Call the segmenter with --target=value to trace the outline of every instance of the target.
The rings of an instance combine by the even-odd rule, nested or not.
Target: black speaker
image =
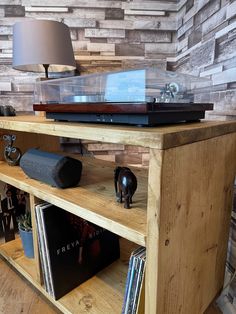
[[[63,156],[58,154],[46,152],[38,149],[30,149],[20,158],[20,166],[26,175],[29,177],[59,188],[65,188],[75,186],[79,183],[81,177],[82,167],[82,162],[76,159],[67,156]]]

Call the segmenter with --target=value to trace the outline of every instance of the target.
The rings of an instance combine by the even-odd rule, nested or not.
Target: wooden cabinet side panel
[[[150,314],[156,314],[159,306],[157,303],[158,288],[157,283],[159,280],[159,272],[160,274],[159,265],[159,238],[160,220],[161,198],[161,186],[163,155],[163,150],[150,149],[149,171],[148,182],[148,199],[147,222],[147,239],[146,243],[147,253],[146,265],[145,278],[145,313]]]
[[[150,259],[153,253],[152,268],[156,260],[158,267],[156,278],[158,283],[157,288],[156,310],[156,314],[199,314],[204,312],[213,299],[222,288],[224,276],[230,218],[232,207],[233,183],[236,170],[236,133],[226,135],[164,151],[162,166],[162,180],[160,190],[160,200],[156,200],[159,208],[159,214],[156,218],[156,228],[149,228],[149,234],[153,231],[158,232],[157,244],[148,255]],[[158,254],[153,251],[158,249]],[[150,314],[155,312],[150,310]]]

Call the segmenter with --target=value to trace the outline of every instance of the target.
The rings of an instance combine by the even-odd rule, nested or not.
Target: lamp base
[[[48,78],[48,72],[49,64],[43,64],[43,66],[45,70],[45,76],[47,80]]]

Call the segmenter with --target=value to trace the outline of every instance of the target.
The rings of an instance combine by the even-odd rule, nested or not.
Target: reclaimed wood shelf
[[[0,179],[29,193],[34,229],[35,258],[32,262],[22,256],[19,240],[3,244],[0,248],[0,254],[7,260],[57,307],[64,313],[81,313],[89,303],[89,313],[121,313],[129,257],[133,246],[142,245],[146,247],[147,257],[145,280],[145,314],[202,314],[222,289],[224,275],[232,200],[233,183],[236,171],[236,121],[221,122],[217,121],[192,123],[182,123],[157,127],[140,128],[134,126],[102,125],[51,121],[39,116],[0,117],[0,134],[16,134],[17,138],[15,145],[25,152],[28,148],[37,147],[50,151],[60,148],[58,137],[64,137],[89,140],[109,143],[140,146],[149,148],[150,157],[148,170],[134,169],[138,179],[138,189],[134,197],[134,203],[131,209],[124,209],[122,204],[117,204],[114,196],[113,179],[114,164],[85,157],[83,161],[84,167],[79,187],[62,190],[52,187],[26,177],[19,167],[10,167],[4,162],[0,162]],[[37,231],[34,214],[34,205],[39,199],[47,201],[105,228],[121,236],[122,248],[126,255],[116,262],[57,301],[53,300],[45,291],[41,283],[39,258],[37,247]],[[1,140],[1,161],[4,144]]]
[[[114,191],[113,175],[114,171],[112,164],[91,158],[80,158],[83,162],[83,176],[80,182],[80,186],[75,188],[59,189],[29,178],[24,174],[20,167],[10,167],[4,162],[0,162],[0,176],[1,180],[35,196],[42,200],[47,201],[68,211],[103,227],[123,237],[124,235],[127,239],[145,247],[147,212],[147,178],[143,175],[145,171],[137,169],[136,173],[139,181],[139,185],[136,192],[134,205],[128,211],[129,219],[127,219],[127,209],[116,202]]]
[[[0,246],[0,254],[20,273],[58,308],[64,313],[83,313],[89,305],[89,303],[96,303],[96,306],[93,306],[89,313],[95,314],[97,313],[101,314],[108,313],[120,314],[120,309],[122,305],[129,259],[129,255],[134,246],[126,241],[121,241],[121,258],[104,269],[87,281],[67,294],[63,297],[56,301],[47,293],[43,286],[38,283],[35,264],[35,259],[30,259],[24,256],[20,238],[6,243]],[[131,249],[127,251],[127,245]]]
[[[105,125],[88,123],[56,122],[52,120],[47,120],[41,116],[24,115],[26,116],[0,117],[0,129],[25,132],[39,134],[47,134],[47,135],[89,140],[111,143],[131,145],[141,146],[156,149],[166,149],[183,145],[188,144],[213,137],[234,132],[236,131],[236,125],[234,121],[221,122],[217,121],[203,121],[200,123],[181,123],[172,125],[153,127],[142,127],[119,125]],[[36,146],[31,143],[31,145]]]

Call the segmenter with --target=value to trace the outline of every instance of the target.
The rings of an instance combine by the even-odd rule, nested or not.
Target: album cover
[[[53,205],[45,206],[45,204],[37,206],[36,210],[37,220],[39,232],[41,233],[41,241],[39,241],[39,247],[42,264],[44,264],[43,271],[45,278],[45,285],[48,292],[57,300],[77,286],[90,278],[120,257],[119,240],[118,236],[105,229],[85,220],[62,209]]]
[[[19,237],[18,223],[17,221],[20,216],[25,214],[25,212],[30,210],[29,207],[29,194],[15,187],[4,182],[0,181],[0,244],[11,241]]]

